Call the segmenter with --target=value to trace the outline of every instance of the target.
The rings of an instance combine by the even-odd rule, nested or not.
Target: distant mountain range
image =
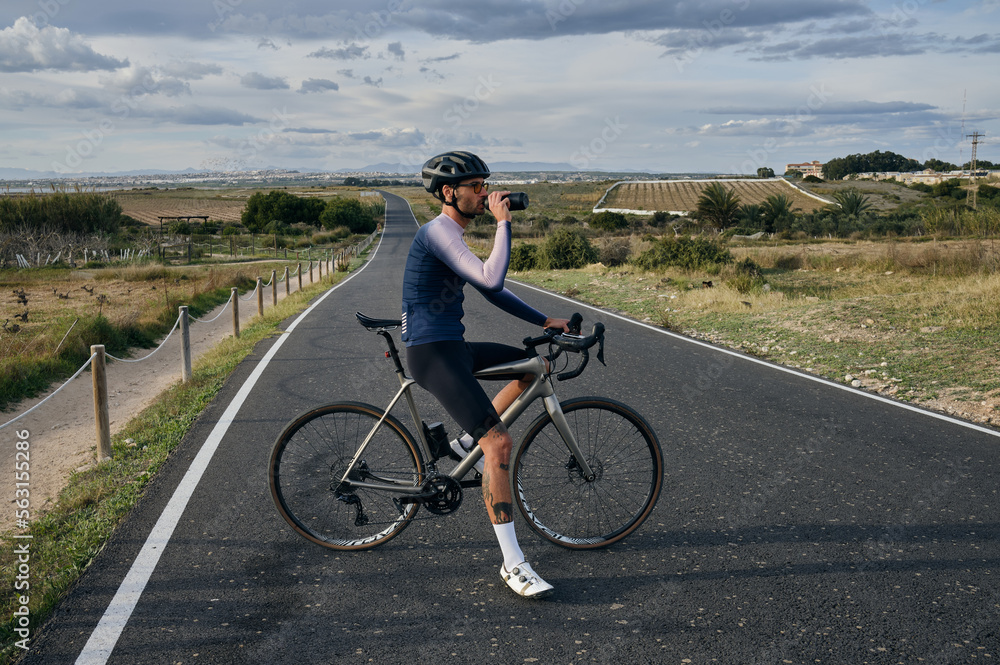
[[[158,176],[204,173],[208,171],[191,168],[180,170],[142,169],[112,172],[86,172],[67,174],[50,171],[38,171],[29,169],[0,167],[0,180],[46,180],[68,178],[99,177]],[[579,170],[566,163],[528,162],[495,162],[489,165],[494,172],[574,172]],[[384,173],[417,175],[420,170],[419,166],[396,163],[379,163],[356,168],[343,168],[329,173]],[[303,173],[317,173],[325,171],[307,168],[264,167],[263,169],[246,169],[250,170],[270,170],[297,171]]]
[[[580,170],[566,163],[524,162],[493,162],[488,164],[493,172],[571,172]],[[338,170],[337,173],[354,172],[372,172],[405,174],[410,173],[417,175],[420,171],[420,166],[409,165],[405,164],[379,163],[355,169],[347,168]]]

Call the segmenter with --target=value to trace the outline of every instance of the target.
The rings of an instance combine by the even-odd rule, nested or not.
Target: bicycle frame
[[[501,415],[501,421],[509,428],[535,399],[542,398],[544,406],[571,453],[577,461],[585,479],[592,479],[594,474],[581,450],[563,413],[555,393],[550,372],[546,370],[545,361],[537,355],[526,359],[490,367],[475,373],[476,378],[486,378],[511,375],[534,375],[533,379],[529,385]],[[436,467],[430,447],[423,430],[422,420],[412,395],[412,388],[416,382],[405,374],[390,335],[384,331],[378,331],[389,343],[391,357],[395,362],[400,388],[387,406],[382,417],[372,428],[347,467],[340,481],[350,486],[419,496],[423,490],[410,484],[388,482],[375,483],[348,479],[374,435],[383,424],[386,417],[404,396],[422,448],[421,452],[431,472],[436,474]],[[471,470],[484,453],[478,444],[447,476],[460,480]]]

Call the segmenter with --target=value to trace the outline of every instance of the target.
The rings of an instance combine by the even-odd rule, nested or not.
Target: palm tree
[[[724,229],[733,224],[737,218],[740,203],[740,199],[731,188],[727,189],[720,183],[714,182],[702,191],[697,202],[697,210],[699,217],[707,221],[717,228]]]
[[[862,193],[853,187],[836,193],[833,196],[840,205],[843,212],[848,215],[856,217],[873,206],[869,196]]]
[[[763,210],[761,206],[757,204],[744,204],[739,207],[738,218],[741,226],[748,228],[763,228]]]
[[[794,216],[791,199],[787,196],[783,194],[772,194],[767,197],[762,205],[764,220],[765,218],[765,230],[771,232],[783,230],[789,226]]]

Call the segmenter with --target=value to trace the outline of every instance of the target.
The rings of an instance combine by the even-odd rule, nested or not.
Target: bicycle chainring
[[[429,512],[439,515],[451,514],[460,506],[463,496],[462,488],[458,481],[449,476],[439,474],[430,477],[425,482],[423,488],[426,495],[420,500]]]

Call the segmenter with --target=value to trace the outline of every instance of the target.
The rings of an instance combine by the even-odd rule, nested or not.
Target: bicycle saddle
[[[360,324],[367,329],[371,331],[386,330],[391,330],[401,326],[401,320],[397,319],[375,319],[357,312],[356,316]]]

